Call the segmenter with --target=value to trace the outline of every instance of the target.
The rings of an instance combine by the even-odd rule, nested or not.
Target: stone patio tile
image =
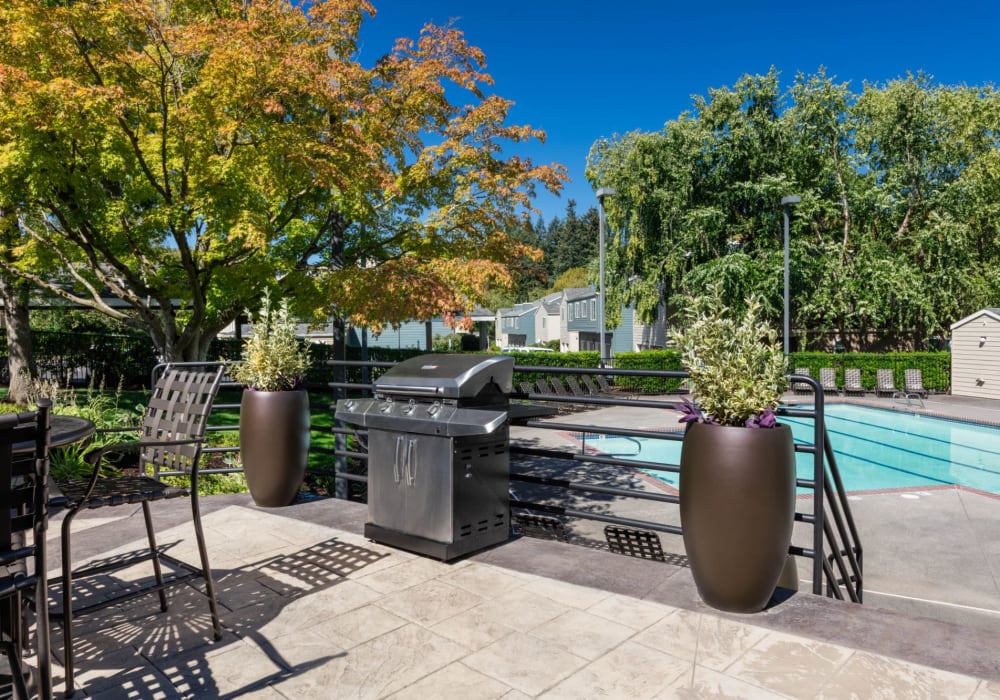
[[[592,661],[623,642],[634,634],[634,629],[579,610],[574,609],[532,630],[530,636]]]
[[[982,681],[973,695],[973,700],[1000,700],[1000,682]]]
[[[366,606],[381,598],[379,593],[355,581],[343,579],[339,584],[289,601],[278,599],[261,605],[262,612],[259,616],[261,624],[254,628],[262,634],[275,637],[329,623],[332,618],[352,610]]]
[[[397,615],[427,627],[474,607],[483,601],[482,597],[466,590],[437,580],[432,580],[388,595],[378,601],[377,605]]]
[[[766,635],[766,630],[714,615],[682,610],[678,610],[656,624],[637,635],[635,639],[640,643],[715,670],[723,671]]]
[[[502,596],[487,600],[476,608],[488,619],[524,632],[543,624],[569,610],[568,606],[544,597],[539,597],[522,587]]]
[[[445,574],[439,579],[484,597],[493,597],[505,594],[523,586],[529,581],[523,577],[516,576],[494,566],[486,564],[472,563],[474,564]]]
[[[682,676],[690,676],[691,663],[656,650],[633,642],[627,642],[577,671],[540,697],[549,700],[578,700],[582,698],[627,698],[631,700],[640,700],[653,697],[666,686]]]
[[[512,689],[504,684],[469,668],[460,662],[455,662],[390,696],[388,700],[426,700],[430,698],[437,700],[497,700],[507,694]]]
[[[563,582],[553,579],[539,578],[526,584],[524,589],[536,595],[543,596],[569,606],[581,609],[588,608],[613,594],[606,591]]]
[[[241,640],[204,654],[190,653],[178,654],[159,663],[160,669],[170,680],[175,688],[186,697],[199,698],[230,696],[240,696],[244,693],[262,689],[272,682],[288,675],[288,670],[253,641]]]
[[[508,635],[517,633],[514,628],[496,620],[496,616],[478,606],[470,609],[440,622],[431,627],[432,631],[450,639],[472,650],[478,650]]]
[[[871,697],[902,698],[969,698],[977,689],[979,682],[975,679],[894,659],[857,651],[822,688],[817,698],[840,698],[853,695]]]
[[[765,637],[726,670],[727,675],[744,680],[754,685],[794,697],[814,697],[838,671],[853,653],[852,649],[777,632],[768,632]]]
[[[76,692],[73,699],[88,697],[103,700],[179,700],[183,696],[174,689],[172,683],[161,673],[149,664],[137,667],[114,669],[106,668],[92,671],[78,672],[76,676]],[[64,678],[55,666],[53,672],[53,689],[56,697],[63,698]]]
[[[309,631],[344,649],[349,649],[408,624],[407,620],[373,604],[364,606],[327,619],[323,624],[311,627]],[[288,636],[295,637],[299,632],[291,632]]]
[[[612,595],[601,600],[588,608],[587,612],[629,627],[637,631],[642,630],[658,622],[668,615],[672,613],[677,609],[667,606],[648,602],[620,595]]]
[[[653,700],[731,700],[735,698],[746,700],[775,700],[788,697],[771,690],[767,690],[708,668],[695,666],[692,674],[682,674],[675,683],[655,696]]]
[[[531,696],[528,695],[516,689],[511,689],[509,692],[502,696],[501,700],[531,700]]]
[[[451,571],[446,564],[435,560],[420,558],[398,559],[394,566],[387,566],[371,571],[363,569],[350,578],[382,594],[388,594],[403,590],[438,577]]]
[[[466,652],[465,648],[417,625],[409,624],[356,647],[322,665],[275,683],[274,687],[285,697],[300,700],[331,700],[335,698],[380,698],[401,690],[455,661]]]
[[[586,659],[528,636],[510,635],[474,653],[463,660],[466,665],[478,671],[532,696],[537,695],[575,672],[588,663]]]

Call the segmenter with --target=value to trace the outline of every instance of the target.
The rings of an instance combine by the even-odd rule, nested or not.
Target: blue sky
[[[692,94],[705,94],[710,87],[732,86],[744,73],[766,73],[773,64],[786,86],[798,72],[814,73],[823,65],[829,75],[860,93],[865,81],[880,83],[923,70],[941,84],[994,85],[1000,77],[1000,55],[995,32],[1000,23],[1000,4],[962,0],[949,2],[903,1],[780,2],[775,0],[751,2],[716,2],[548,0],[373,0],[378,14],[361,28],[361,61],[367,64],[388,50],[396,36],[416,37],[425,22],[440,24],[453,20],[470,42],[484,50],[496,93],[515,102],[509,122],[532,125],[548,132],[545,145],[520,146],[518,151],[541,163],[559,162],[566,166],[572,179],[558,199],[542,193],[536,202],[546,221],[564,214],[568,198],[576,200],[579,213],[597,202],[583,175],[587,153],[595,140],[635,130],[655,131],[690,107]]]

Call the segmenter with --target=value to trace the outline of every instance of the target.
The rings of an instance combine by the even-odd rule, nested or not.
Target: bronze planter
[[[246,390],[242,394],[240,418],[240,451],[247,484],[255,504],[265,507],[281,507],[289,505],[294,501],[304,478],[308,458],[310,418],[308,394],[305,390],[269,392]]]
[[[731,612],[757,612],[767,606],[782,572],[792,535],[796,494],[794,447],[790,426],[782,425],[772,429],[755,429],[691,423],[685,433],[680,462],[680,512],[685,548],[694,580],[702,599],[712,607]]]

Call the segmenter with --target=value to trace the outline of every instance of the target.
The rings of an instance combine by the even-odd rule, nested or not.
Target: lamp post
[[[607,187],[597,189],[596,195],[599,203],[599,292],[598,315],[599,337],[599,366],[604,368],[605,334],[605,232],[606,222],[604,204],[604,197],[615,195],[615,189]]]
[[[783,317],[783,337],[784,353],[786,358],[789,356],[790,348],[789,305],[789,210],[790,206],[801,202],[801,197],[797,195],[791,195],[782,198],[781,202],[784,212],[784,232],[783,241],[784,263],[784,294]]]

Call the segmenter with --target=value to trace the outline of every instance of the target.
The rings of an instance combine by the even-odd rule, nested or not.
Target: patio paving
[[[722,614],[700,604],[687,568],[554,541],[520,538],[449,565],[370,542],[361,535],[366,509],[362,505],[328,498],[279,509],[260,509],[241,495],[203,498],[205,524],[222,607],[223,639],[213,643],[206,600],[191,588],[173,589],[170,612],[160,613],[152,597],[78,620],[78,698],[457,698],[516,698],[899,697],[1000,698],[1000,629],[980,629],[797,593],[756,616]],[[105,557],[141,544],[141,515],[123,506],[112,517],[81,515],[74,541],[80,560]],[[183,500],[156,504],[161,545],[185,560],[196,557]],[[53,643],[61,650],[61,634],[56,626]],[[56,684],[61,689],[61,666],[56,665]]]

